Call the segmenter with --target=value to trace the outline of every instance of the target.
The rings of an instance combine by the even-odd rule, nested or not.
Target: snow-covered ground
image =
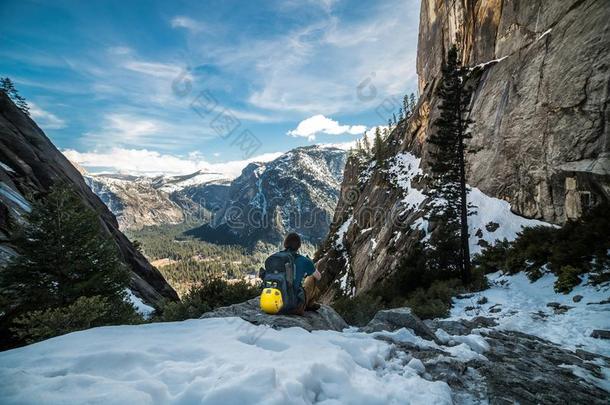
[[[365,334],[349,329],[343,332],[321,331],[310,333],[300,328],[277,330],[264,326],[255,326],[237,318],[215,318],[180,322],[96,328],[66,335],[0,354],[0,395],[3,404],[56,404],[79,403],[120,404],[311,404],[452,404],[451,391],[447,383],[429,381],[421,377],[425,370],[424,364],[402,352],[397,356],[390,343],[375,339],[376,334]],[[458,359],[480,356],[482,342],[475,337],[452,349]],[[404,329],[390,334],[394,339],[422,345],[435,345],[413,335],[410,330]]]
[[[573,349],[579,348],[587,351],[610,356],[610,340],[597,339],[590,336],[594,329],[610,330],[610,304],[595,304],[610,298],[610,285],[596,286],[587,285],[587,278],[569,294],[555,293],[553,287],[556,277],[549,272],[532,284],[523,272],[512,276],[495,273],[488,276],[491,288],[464,299],[455,299],[450,316],[455,319],[468,319],[477,316],[486,316],[496,318],[499,323],[498,329],[515,330],[534,335],[558,344],[566,348]],[[565,313],[556,313],[548,304],[553,302],[570,307]],[[578,302],[574,302],[573,297],[580,295],[584,297]],[[486,303],[478,304],[483,297],[487,299]]]

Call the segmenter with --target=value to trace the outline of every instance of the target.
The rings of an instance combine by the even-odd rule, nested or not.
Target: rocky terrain
[[[84,172],[83,175],[88,185],[100,198],[116,216],[121,229],[139,229],[145,226],[165,225],[182,223],[186,220],[193,222],[209,221],[213,212],[217,211],[225,203],[230,180],[223,178],[221,174],[198,171],[191,174],[180,176],[161,176],[153,177],[118,174],[92,174]]]
[[[160,274],[133,246],[121,232],[115,217],[104,204],[90,189],[79,172],[55,147],[36,124],[29,117],[18,110],[5,94],[0,92],[0,258],[2,263],[16,253],[12,248],[11,240],[23,222],[23,214],[29,211],[30,201],[46,191],[57,182],[63,182],[72,185],[81,197],[83,202],[97,212],[105,232],[115,240],[122,257],[131,270],[131,290],[146,302],[155,306],[165,299],[176,300],[177,295]]]
[[[198,229],[193,230],[192,234],[204,240],[215,242],[223,240],[237,242],[246,246],[253,247],[260,242],[275,245],[281,241],[286,233],[296,231],[309,243],[315,244],[324,239],[327,234],[339,195],[339,190],[347,154],[345,150],[331,147],[312,146],[294,149],[267,163],[251,163],[243,170],[241,175],[232,181],[228,191],[227,201],[215,214],[212,222]]]
[[[489,204],[498,207],[493,218],[474,218],[475,226],[471,226],[471,245],[480,247],[503,237],[514,237],[514,230],[503,232],[510,224],[529,225],[520,216],[557,224],[579,216],[593,205],[609,199],[610,182],[609,137],[607,119],[610,56],[608,36],[610,9],[603,0],[525,1],[440,2],[424,0],[421,7],[417,63],[420,97],[415,114],[395,127],[388,140],[388,158],[384,165],[350,159],[347,163],[341,195],[328,238],[317,256],[325,277],[325,298],[331,300],[335,285],[358,295],[397,269],[398,258],[408,255],[413,245],[429,231],[421,209],[426,188],[421,180],[430,167],[426,139],[434,130],[432,123],[438,112],[437,87],[443,58],[452,43],[457,42],[464,65],[472,67],[470,81],[475,88],[471,104],[472,138],[467,145],[467,181],[474,189],[469,198],[484,207],[478,212],[485,213]]]

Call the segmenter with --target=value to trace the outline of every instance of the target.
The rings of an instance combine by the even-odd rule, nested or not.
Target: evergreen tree
[[[397,124],[397,120],[396,115],[394,112],[392,115],[393,124],[395,125]]]
[[[405,95],[403,98],[402,106],[406,116],[408,117],[409,115],[410,109],[411,111],[410,107],[408,95]]]
[[[465,76],[459,61],[457,48],[453,46],[448,53],[447,60],[442,67],[442,81],[439,87],[438,94],[441,101],[440,108],[440,116],[435,121],[436,132],[429,137],[428,142],[432,143],[431,154],[432,187],[429,194],[432,198],[429,208],[431,221],[438,224],[438,228],[430,243],[434,251],[432,259],[434,265],[458,271],[465,283],[469,281],[471,270],[468,237],[468,210],[464,155],[464,140],[470,138],[469,129],[471,122],[467,117],[471,91],[465,85]]]
[[[376,127],[375,131],[374,146],[374,157],[377,162],[378,165],[381,165],[383,161],[384,149],[383,141],[379,127]]]
[[[399,111],[398,120],[399,122],[403,120],[404,116],[403,115],[403,108],[401,107],[400,106]]]
[[[392,126],[392,120],[390,117],[388,120],[388,128],[391,128]]]
[[[410,95],[409,108],[412,114],[413,113],[415,112],[417,102],[416,97],[414,93],[411,93]]]
[[[369,154],[371,150],[371,146],[366,133],[365,132],[363,139],[363,146],[364,150],[367,155]]]
[[[9,305],[4,312],[5,321],[36,311],[43,311],[53,308],[66,308],[75,303],[80,297],[102,297],[113,309],[113,314],[104,314],[100,318],[111,323],[133,318],[135,314],[133,306],[126,302],[126,291],[129,281],[129,273],[119,257],[117,247],[110,238],[102,236],[101,223],[94,211],[84,205],[73,189],[62,185],[53,187],[49,194],[42,200],[33,203],[32,210],[27,216],[27,225],[21,237],[16,240],[15,245],[20,255],[11,261],[7,267],[0,272],[0,294]]]
[[[29,107],[24,97],[21,96],[15,87],[11,79],[7,77],[3,77],[5,78],[0,78],[0,91],[4,92],[15,104],[20,110],[29,116]]]

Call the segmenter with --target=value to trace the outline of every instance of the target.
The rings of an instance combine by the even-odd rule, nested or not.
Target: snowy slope
[[[590,336],[594,329],[610,330],[610,303],[596,304],[610,298],[610,285],[596,286],[587,285],[587,278],[569,294],[556,294],[552,288],[557,276],[548,273],[532,284],[523,272],[512,276],[495,273],[488,276],[491,285],[489,289],[475,294],[467,298],[454,300],[454,305],[451,311],[451,318],[456,319],[472,318],[476,316],[489,316],[497,319],[500,328],[506,330],[514,330],[534,335],[571,349],[579,348],[606,356],[610,354],[610,340],[597,339]],[[557,303],[570,307],[565,313],[556,313],[548,303]],[[580,295],[584,298],[579,302],[574,302],[573,297]],[[484,297],[488,300],[485,304],[476,304]]]
[[[324,331],[310,333],[300,328],[277,330],[264,326],[255,326],[237,318],[219,318],[171,323],[96,328],[63,336],[0,354],[0,396],[3,404],[55,404],[78,403],[123,404],[312,404],[452,404],[451,391],[446,383],[427,381],[419,376],[423,366],[419,360],[393,356],[392,344],[375,339],[372,335],[347,330],[343,333]],[[416,343],[420,341],[409,330],[403,329],[393,334],[396,339]],[[477,356],[466,345],[455,350]]]

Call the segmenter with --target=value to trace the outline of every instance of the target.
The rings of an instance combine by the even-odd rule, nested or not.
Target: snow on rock
[[[30,203],[18,192],[14,190],[5,183],[0,181],[0,199],[8,200],[8,202],[17,207],[24,212],[30,212],[31,208]]]
[[[534,335],[573,350],[579,348],[591,352],[606,355],[610,352],[610,340],[597,339],[590,336],[594,329],[610,330],[610,303],[597,304],[610,298],[610,284],[599,286],[587,285],[587,278],[569,294],[558,294],[554,292],[555,275],[548,273],[532,284],[523,272],[512,276],[495,273],[488,276],[491,286],[490,288],[463,299],[455,299],[451,314],[451,319],[469,319],[479,316],[494,317],[499,324],[497,328],[504,330],[513,330]],[[556,303],[569,308],[565,311],[555,311],[548,303]],[[585,298],[575,303],[573,297],[579,295]],[[484,296],[487,301],[483,304],[476,304],[481,301]]]
[[[542,226],[552,226],[546,222],[525,218],[512,213],[509,202],[488,196],[482,192],[477,188],[471,188],[468,194],[468,202],[476,207],[473,210],[477,212],[468,218],[470,241],[470,248],[471,254],[481,253],[482,247],[478,240],[483,240],[492,246],[496,241],[506,239],[510,241],[514,240],[519,232],[525,227]]]
[[[392,184],[402,190],[404,197],[400,202],[408,209],[414,209],[419,207],[427,197],[422,192],[411,185],[411,181],[414,177],[423,173],[419,166],[421,159],[407,152],[404,152],[397,155],[389,162],[388,173]]]
[[[130,301],[139,313],[146,319],[151,317],[155,310],[154,308],[146,304],[130,290],[127,288],[128,297]]]
[[[414,362],[404,365],[391,361],[392,345],[364,333],[320,331],[309,333],[299,327],[280,330],[250,324],[238,318],[217,318],[170,323],[105,327],[73,333],[28,346],[0,353],[0,394],[3,404],[59,404],[71,403],[138,404],[219,404],[238,404],[247,403],[270,404],[452,404],[451,390],[445,382],[424,380],[412,369],[418,366]]]
[[[0,168],[1,168],[6,171],[11,173],[15,173],[15,172],[11,167],[4,163],[0,161]]]

